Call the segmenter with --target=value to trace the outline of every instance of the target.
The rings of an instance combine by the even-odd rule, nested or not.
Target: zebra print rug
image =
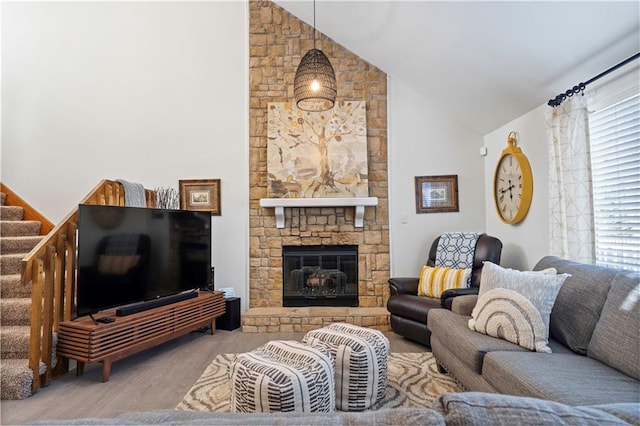
[[[439,373],[432,353],[425,352],[421,353],[390,353],[388,359],[388,376],[385,397],[371,409],[407,407],[430,407],[433,401],[443,393],[463,391],[451,376]],[[186,410],[227,412],[231,410],[229,381],[227,373],[228,368],[235,354],[219,354],[211,363],[178,405],[175,409]]]

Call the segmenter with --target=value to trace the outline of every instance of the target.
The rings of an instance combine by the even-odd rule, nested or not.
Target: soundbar
[[[116,309],[116,316],[125,316],[151,309],[194,298],[198,296],[198,292],[194,291],[159,298],[143,302],[136,303],[120,307]]]

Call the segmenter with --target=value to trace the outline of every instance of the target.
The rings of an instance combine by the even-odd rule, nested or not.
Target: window
[[[590,113],[589,116],[595,235],[596,263],[600,265],[640,272],[640,96],[636,88],[635,95]]]

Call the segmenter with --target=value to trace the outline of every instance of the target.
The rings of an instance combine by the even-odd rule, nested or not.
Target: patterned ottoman
[[[327,349],[312,347],[296,341],[273,341],[253,351],[238,355],[230,365],[229,370],[231,393],[231,411],[236,412],[250,413],[261,412],[333,412],[335,407],[334,362]]]
[[[387,358],[389,351],[389,340],[379,331],[344,323],[334,323],[327,327],[308,332],[302,341],[314,347],[327,347],[335,359],[336,408],[343,411],[358,411],[367,409],[383,398],[386,392],[387,380]]]

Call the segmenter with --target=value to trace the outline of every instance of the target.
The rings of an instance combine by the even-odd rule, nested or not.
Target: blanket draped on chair
[[[438,244],[435,262],[435,266],[461,269],[472,268],[475,254],[475,250],[478,238],[485,233],[451,232],[453,233],[446,233],[441,235]]]
[[[138,183],[133,183],[120,179],[116,179],[117,182],[123,185],[124,189],[125,197],[125,206],[130,207],[146,207],[146,203],[145,190],[143,185]]]

